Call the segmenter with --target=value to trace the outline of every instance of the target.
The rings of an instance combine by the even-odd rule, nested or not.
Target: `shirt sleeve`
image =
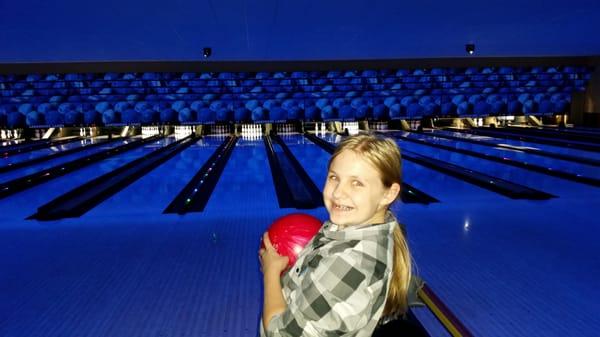
[[[265,335],[270,337],[319,336],[341,335],[353,331],[359,330],[367,325],[377,310],[384,303],[381,298],[384,280],[379,280],[380,285],[371,283],[376,260],[356,250],[348,250],[326,257],[317,256],[308,262],[308,268],[301,275],[300,287],[290,293],[286,311],[273,317],[265,331]]]

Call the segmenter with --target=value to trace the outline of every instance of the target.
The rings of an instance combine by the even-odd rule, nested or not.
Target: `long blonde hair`
[[[344,139],[337,147],[330,159],[328,166],[330,166],[334,159],[344,150],[351,150],[360,155],[375,168],[379,172],[383,185],[388,189],[395,183],[401,184],[402,176],[401,153],[396,143],[391,139],[372,134],[358,134]],[[408,308],[408,293],[412,270],[411,258],[406,238],[399,225],[393,229],[393,265],[391,279],[385,306],[383,312],[383,316],[393,316],[405,313]],[[397,198],[401,197],[399,193]]]

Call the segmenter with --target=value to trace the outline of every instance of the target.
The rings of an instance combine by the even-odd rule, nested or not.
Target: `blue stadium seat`
[[[159,112],[152,109],[145,109],[147,110],[143,110],[140,114],[140,120],[136,121],[135,120],[131,120],[123,121],[129,124],[130,123],[138,123],[140,122],[147,125],[150,124],[155,124],[160,122],[160,114]]]
[[[81,112],[72,110],[67,110],[69,111],[64,112],[64,123],[67,125],[79,125],[83,124],[83,115]]]
[[[507,114],[510,115],[522,115],[523,111],[521,102],[520,101],[515,99],[512,99],[508,101],[507,106]]]
[[[430,96],[426,95],[419,98],[418,102],[421,106],[425,107],[431,104],[435,104],[433,98]]]
[[[388,108],[393,105],[397,103],[398,101],[397,97],[393,96],[392,96],[385,98],[383,104],[384,102],[384,105],[388,107]]]
[[[271,120],[276,122],[281,121],[287,120],[287,111],[282,108],[278,106],[273,106],[269,111],[269,115]]]
[[[377,120],[386,120],[390,118],[389,111],[388,107],[381,103],[376,105],[373,108],[373,118]]]
[[[421,118],[424,114],[424,110],[422,106],[420,104],[416,103],[410,103],[406,108],[406,112],[409,118],[413,119],[416,118]],[[396,117],[392,116],[392,112],[390,108],[390,117],[393,118]],[[396,116],[398,117],[400,117],[401,116]]]
[[[26,123],[28,127],[30,127],[38,125],[44,125],[45,123],[44,114],[40,113],[39,112],[34,110],[35,111],[31,111],[26,114]]]
[[[251,114],[251,118],[253,122],[268,120],[269,118],[269,111],[259,106],[254,109]],[[247,121],[248,119],[248,114],[247,112],[248,110],[242,107],[235,110],[235,120],[238,121]]]
[[[171,109],[172,109],[177,112],[178,112],[184,108],[188,107],[187,106],[187,102],[183,101],[176,101],[171,104]]]
[[[270,111],[274,109],[275,108],[280,106],[280,102],[277,100],[273,99],[269,99],[265,101],[264,101],[262,105],[263,108],[268,110]]]
[[[312,105],[305,108],[305,120],[312,121],[317,121],[321,120],[320,114],[321,110],[317,107],[313,105]]]
[[[289,120],[300,120],[304,119],[304,111],[301,107],[297,106],[292,106],[287,112],[287,116]]]
[[[50,97],[49,101],[50,103],[54,103],[56,104],[60,103],[64,101],[64,97],[62,96],[55,95],[55,96]]]
[[[104,114],[108,114],[110,111],[114,111],[111,109],[105,110],[103,114],[102,115],[98,112],[95,110],[90,110],[86,110],[83,114],[84,124],[89,125],[94,125],[98,124],[102,121],[102,117]]]
[[[135,103],[134,110],[138,112],[141,112],[152,108],[151,104],[145,101],[142,101]],[[125,122],[123,123],[129,123],[127,122],[123,121]],[[125,117],[123,114],[123,118]]]
[[[249,110],[247,111],[252,111],[258,107],[260,106],[260,102],[257,100],[249,100],[249,101],[245,103],[245,108]]]
[[[25,115],[17,111],[12,111],[7,114],[7,124],[8,128],[14,129],[15,128],[22,128],[26,126],[26,122]]]
[[[533,99],[529,99],[524,102],[522,102],[523,106],[523,112],[525,115],[529,115],[537,113],[537,104]]]
[[[43,104],[39,104],[36,109],[39,113],[46,114],[47,112],[56,108],[55,105],[48,103],[41,103]]]
[[[327,105],[321,109],[321,118],[324,120],[337,119],[338,117],[337,111],[330,105]]]
[[[102,123],[106,125],[120,123],[121,121],[121,113],[115,112],[114,110],[110,109],[103,112],[101,118]],[[133,113],[137,113],[134,109],[129,109],[122,113],[127,113],[131,114]],[[84,112],[84,118],[81,120],[84,122],[90,118],[94,119],[94,116],[88,116],[86,117]]]
[[[183,80],[192,80],[196,78],[197,78],[197,74],[192,72],[185,72],[187,73],[183,73],[180,78]]]
[[[355,118],[355,110],[352,106],[348,105],[344,105],[339,108],[339,115],[341,119],[346,120],[354,120]]]
[[[198,110],[197,111],[198,121],[202,123],[206,123],[215,122],[216,120],[216,112],[206,107],[202,107]]]
[[[187,107],[182,109],[177,113],[177,120],[181,123],[192,123],[196,121],[197,120],[197,116],[195,111]],[[161,118],[162,120],[162,116],[161,114]]]
[[[53,126],[62,125],[64,125],[64,115],[60,113],[56,110],[49,110],[45,115],[46,124]]]
[[[25,79],[25,81],[30,82],[35,82],[40,81],[42,77],[41,76],[40,74],[28,74]]]
[[[195,111],[198,112],[201,110],[199,109],[206,107],[206,105],[203,101],[195,100],[197,101],[193,101],[190,105],[190,108]]]
[[[481,117],[488,116],[491,114],[491,105],[484,100],[480,100],[480,101],[475,102],[473,112],[474,110],[474,115]]]
[[[411,96],[405,96],[400,99],[400,105],[405,108],[407,108],[409,105],[418,103],[416,98],[415,98]]]
[[[451,102],[445,102],[441,104],[441,114],[444,116],[453,116],[457,114],[457,108],[455,104]]]
[[[103,101],[104,102],[98,102],[95,106],[95,110],[100,113],[103,113],[105,110],[110,109],[112,108],[111,104]]]
[[[399,119],[407,116],[406,115],[407,108],[398,103],[394,103],[396,104],[392,104],[389,108],[389,118],[394,119]],[[414,105],[418,105],[419,104],[413,103],[412,103],[408,105],[410,106],[414,104]]]
[[[230,122],[234,120],[234,115],[232,110],[225,108],[220,108],[216,113],[216,120],[219,121],[226,122]]]
[[[343,98],[338,98],[334,99],[331,105],[336,109],[339,110],[341,109],[341,107],[347,104],[346,100]]]
[[[131,73],[125,73],[121,78],[124,80],[128,81],[135,80],[137,77],[136,78],[135,74]]]
[[[553,115],[555,111],[555,106],[549,99],[545,99],[538,102],[538,112],[543,115]]]
[[[470,115],[472,114],[472,107],[467,101],[463,101],[458,104],[457,105],[457,113],[459,116]]]
[[[294,99],[288,99],[282,102],[281,107],[287,111],[288,111],[292,108],[299,105],[298,101]]]
[[[355,109],[355,118],[358,120],[362,120],[366,119],[371,118],[371,109],[368,105],[364,104],[366,105],[361,105],[356,108]]]
[[[423,114],[426,116],[440,116],[441,114],[441,108],[439,104],[434,103],[430,103],[421,107],[423,107]]]
[[[178,121],[179,111],[176,111],[172,109],[166,109],[160,110],[159,113],[160,122],[164,124],[170,124],[174,123]],[[183,110],[182,108],[180,111]]]
[[[137,124],[141,122],[141,112],[137,109],[128,109],[121,113],[121,118],[120,122],[126,124]],[[148,108],[145,108],[147,109],[141,111],[153,111]]]
[[[350,104],[354,109],[358,109],[362,106],[366,106],[367,104],[367,100],[361,97],[356,98],[352,99]]]
[[[24,103],[18,106],[18,112],[19,112],[24,115],[28,113],[34,109],[34,107],[32,104],[28,103]]]
[[[114,107],[113,107],[115,111],[119,112],[123,112],[124,110],[129,109],[132,107],[130,103],[125,101],[123,101],[115,103]]]

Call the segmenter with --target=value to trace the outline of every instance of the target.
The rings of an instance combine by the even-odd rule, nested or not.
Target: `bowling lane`
[[[537,189],[559,196],[568,195],[580,195],[586,191],[591,190],[595,188],[584,185],[526,170],[457,153],[440,149],[433,148],[425,145],[417,144],[401,140],[397,140],[400,146],[403,150],[407,150],[467,168],[496,177]]]
[[[442,130],[435,130],[433,134],[437,133],[450,135],[451,136],[475,140],[509,145],[513,146],[537,149],[549,152],[556,153],[600,160],[600,153],[596,152],[588,151],[557,146],[530,142],[511,139],[498,138],[472,134]]]
[[[175,141],[173,137],[164,138],[143,146],[103,160],[95,164],[83,168],[74,172],[9,197],[0,200],[0,223],[8,225],[12,222],[1,220],[21,219],[33,214],[38,207],[67,192],[72,189],[138,158]]]
[[[205,211],[212,212],[223,210],[233,212],[232,217],[238,210],[250,209],[255,211],[270,210],[278,208],[278,204],[266,151],[262,139],[248,139],[243,137],[239,139],[207,205]],[[232,205],[245,205],[242,207],[232,207]]]
[[[436,293],[467,326],[475,336],[594,336],[585,330],[600,324],[596,314],[600,307],[600,293],[597,286],[600,264],[597,258],[597,228],[590,226],[590,210],[594,209],[597,198],[579,199],[566,197],[540,202],[504,200],[482,207],[466,204],[461,208],[432,207],[424,211],[414,208],[403,208],[399,214],[409,227],[409,239],[417,269]],[[576,327],[566,322],[581,321]]]
[[[46,148],[41,149],[0,158],[0,167],[41,157],[49,155],[76,148],[106,140],[106,137],[97,137],[97,138],[73,140],[72,142],[62,144],[53,146],[49,146]]]
[[[112,196],[84,215],[84,217],[110,217],[117,214],[122,217],[132,216],[137,218],[141,214],[147,215],[151,214],[160,215],[170,203],[186,185],[222,142],[224,138],[218,138],[209,136],[199,140],[194,144],[173,157],[118,193]]]
[[[452,203],[468,201],[471,202],[481,202],[485,203],[497,200],[500,196],[487,190],[420,165],[414,163],[403,159],[402,168],[403,181],[428,194],[445,203]],[[332,134],[318,136],[328,141],[333,142],[340,141],[342,137]],[[300,160],[305,168],[310,167],[318,166],[309,159]],[[320,150],[325,154],[323,158],[326,162],[323,165],[323,180],[326,175],[326,165],[329,155],[326,151]],[[437,207],[436,203],[426,206],[429,207]],[[402,204],[403,208],[409,205]]]
[[[556,171],[560,171],[567,172],[593,178],[600,179],[600,171],[597,167],[553,158],[546,157],[505,148],[497,148],[449,139],[416,133],[404,132],[403,136],[413,139],[426,141],[430,143],[448,146],[458,149],[462,149],[491,155],[497,157],[506,158],[550,168]]]
[[[83,150],[81,151],[32,165],[16,170],[3,173],[0,173],[0,181],[2,183],[34,173],[74,160],[96,153],[122,145],[134,141],[130,138],[128,139],[119,140],[102,145]]]
[[[262,299],[262,287],[257,254],[261,237],[271,222],[279,216],[297,211],[293,209],[280,209],[278,203],[265,147],[262,138],[252,140],[242,137],[238,141],[203,213],[190,213],[179,219],[178,230],[194,230],[200,234],[185,235],[185,240],[175,243],[179,246],[189,240],[194,250],[194,256],[187,265],[188,273],[197,273],[202,279],[202,283],[188,288],[195,289],[194,295],[198,302],[191,304],[198,307],[198,317],[202,319],[195,320],[193,328],[199,335],[212,336],[257,336]],[[318,210],[307,210],[322,219],[324,214],[318,214]]]
[[[294,155],[319,189],[322,189],[325,183],[327,175],[327,164],[330,157],[330,154],[312,142],[301,135],[281,135],[281,137],[290,150]]]

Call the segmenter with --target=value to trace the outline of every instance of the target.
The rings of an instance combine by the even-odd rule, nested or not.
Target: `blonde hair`
[[[402,176],[401,153],[397,145],[392,139],[373,134],[362,133],[344,139],[337,147],[329,160],[328,168],[335,158],[344,150],[350,150],[360,155],[379,172],[384,188],[390,188],[394,183],[401,184]],[[394,316],[405,313],[408,308],[408,293],[412,270],[411,258],[405,235],[398,224],[393,231],[393,265],[391,278],[383,316]],[[399,192],[397,198],[401,197]]]

